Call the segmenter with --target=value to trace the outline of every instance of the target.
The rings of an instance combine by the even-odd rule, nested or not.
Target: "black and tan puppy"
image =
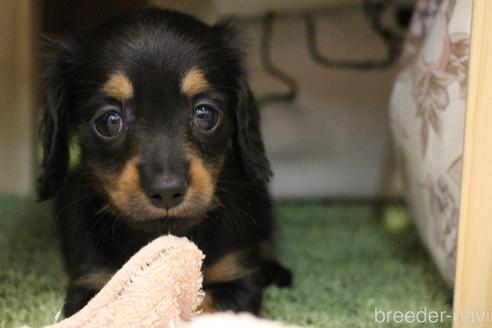
[[[290,273],[277,262],[271,252],[274,223],[271,200],[266,185],[271,174],[259,129],[259,113],[246,80],[242,53],[233,30],[226,25],[208,26],[187,15],[155,9],[146,9],[122,16],[107,23],[88,37],[68,43],[52,42],[46,77],[46,111],[42,126],[44,147],[43,174],[39,182],[39,195],[42,200],[57,195],[55,210],[58,219],[66,265],[70,278],[64,311],[69,316],[79,310],[136,251],[155,237],[168,233],[189,237],[206,255],[204,266],[205,311],[228,310],[258,312],[264,287],[270,283],[290,285]],[[79,164],[69,171],[69,144],[75,140],[80,148]]]

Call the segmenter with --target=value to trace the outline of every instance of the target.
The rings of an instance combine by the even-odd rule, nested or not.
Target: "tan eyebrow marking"
[[[107,95],[115,98],[121,101],[125,101],[130,99],[133,95],[133,86],[128,77],[123,73],[118,71],[111,74],[106,82],[103,87],[103,92]]]
[[[196,68],[192,68],[186,73],[181,81],[181,89],[182,93],[190,97],[194,96],[208,88],[208,83],[205,77],[203,72]]]

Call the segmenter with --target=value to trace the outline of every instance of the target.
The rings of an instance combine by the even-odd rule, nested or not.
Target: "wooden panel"
[[[23,0],[4,0],[1,5],[0,16],[0,65],[1,69],[0,80],[0,192],[9,192],[22,193],[32,190],[35,147],[35,139],[34,112],[36,88],[35,67],[34,55],[36,50],[37,11],[34,5],[37,1]]]
[[[491,315],[492,309],[492,0],[474,0],[473,7],[471,45],[465,135],[464,163],[463,171],[458,248],[458,253],[454,305],[456,316],[454,327],[492,327]],[[480,322],[478,315],[484,314],[489,314]],[[470,316],[475,315],[474,321]]]

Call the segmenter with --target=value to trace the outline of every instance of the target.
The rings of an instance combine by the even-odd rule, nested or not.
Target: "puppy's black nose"
[[[185,179],[176,178],[171,178],[160,179],[154,182],[154,184],[148,189],[148,194],[154,206],[164,209],[170,209],[174,207],[179,205],[183,200],[184,196],[186,192],[186,183]]]

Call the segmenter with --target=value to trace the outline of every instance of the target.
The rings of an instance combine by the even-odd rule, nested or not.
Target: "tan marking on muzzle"
[[[125,166],[121,172],[117,177],[113,178],[110,182],[107,187],[108,192],[114,203],[124,207],[128,207],[131,194],[134,193],[143,193],[140,186],[140,178],[137,165],[138,165],[139,157],[134,157],[127,162]]]
[[[142,221],[167,217],[186,218],[197,218],[205,213],[209,207],[214,195],[215,189],[215,181],[213,176],[205,166],[201,158],[191,155],[188,156],[189,164],[189,184],[182,203],[175,207],[168,210],[158,208],[154,206],[149,198],[142,189],[138,167],[140,157],[136,156],[129,160],[120,172],[115,173],[102,170],[94,170],[101,181],[113,205],[133,221]]]
[[[201,159],[193,155],[189,156],[189,163],[190,167],[189,169],[190,181],[189,192],[193,193],[198,194],[209,201],[212,199],[215,189],[215,183],[213,178],[211,174],[204,165]]]

